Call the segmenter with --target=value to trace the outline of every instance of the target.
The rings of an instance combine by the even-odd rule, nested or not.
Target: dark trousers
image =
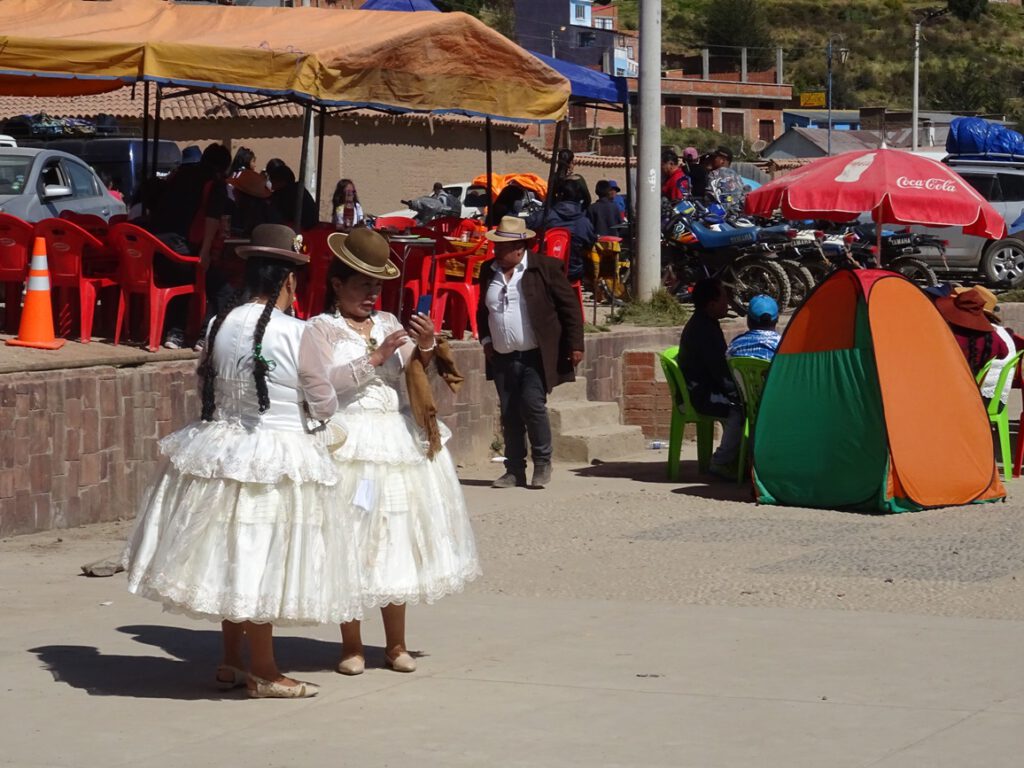
[[[500,404],[506,461],[506,471],[518,475],[524,475],[526,464],[526,437],[528,433],[533,462],[535,466],[551,463],[552,437],[546,403],[546,389],[539,349],[505,354],[495,353],[492,359],[492,372]]]

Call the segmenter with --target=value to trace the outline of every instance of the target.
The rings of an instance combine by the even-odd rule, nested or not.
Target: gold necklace
[[[372,317],[368,317],[356,324],[350,318],[342,316],[348,326],[363,338],[367,348],[368,353],[372,354],[377,348],[377,342],[372,336]]]

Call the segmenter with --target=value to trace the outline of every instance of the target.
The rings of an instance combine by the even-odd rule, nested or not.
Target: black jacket
[[[527,219],[527,226],[532,230],[542,229],[546,231],[553,228],[567,228],[571,235],[571,245],[568,269],[568,276],[570,281],[580,280],[583,276],[585,259],[597,239],[593,225],[579,203],[572,201],[562,201],[555,204],[548,212],[542,223],[542,211],[536,212]]]
[[[711,395],[716,394],[738,404],[738,392],[726,359],[727,344],[719,322],[700,310],[696,310],[684,327],[680,336],[678,363],[696,410],[707,415],[726,415],[729,409],[727,404],[711,402]]]

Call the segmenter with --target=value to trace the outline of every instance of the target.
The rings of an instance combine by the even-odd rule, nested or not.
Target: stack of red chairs
[[[450,310],[449,327],[455,340],[461,340],[468,324],[474,338],[479,338],[476,310],[479,299],[479,286],[478,282],[479,266],[485,261],[493,257],[493,245],[490,240],[482,239],[474,250],[442,254],[435,257],[435,271],[433,285],[433,301],[431,315],[436,327],[441,328],[445,320],[446,311]],[[451,298],[455,299],[450,307],[447,301]]]
[[[17,333],[20,320],[22,295],[28,275],[34,236],[33,226],[19,218],[0,212],[0,281],[4,286],[5,314],[5,330],[9,333]]]
[[[303,232],[303,243],[310,258],[309,263],[300,275],[295,305],[295,315],[302,319],[308,319],[324,311],[324,304],[326,295],[327,275],[333,255],[327,244],[327,237],[335,231],[334,224],[322,222],[314,228]]]
[[[116,288],[118,284],[105,242],[77,224],[73,218],[49,218],[36,223],[34,229],[35,237],[44,237],[51,283],[56,301],[58,334],[63,336],[70,334],[72,309],[77,298],[80,342],[87,343],[91,340],[96,303],[100,293],[105,289]],[[90,270],[90,263],[98,266]]]

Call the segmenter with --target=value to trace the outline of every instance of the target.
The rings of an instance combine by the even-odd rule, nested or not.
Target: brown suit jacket
[[[542,359],[546,390],[550,392],[557,384],[576,380],[570,354],[575,350],[584,351],[583,320],[579,302],[563,271],[563,261],[546,256],[527,252],[527,266],[520,285],[531,323],[536,335]],[[477,308],[478,333],[481,339],[490,336],[489,315],[486,305],[486,294],[491,282],[497,275],[494,259],[482,264],[479,280],[479,300]],[[488,365],[487,378],[493,378]]]

